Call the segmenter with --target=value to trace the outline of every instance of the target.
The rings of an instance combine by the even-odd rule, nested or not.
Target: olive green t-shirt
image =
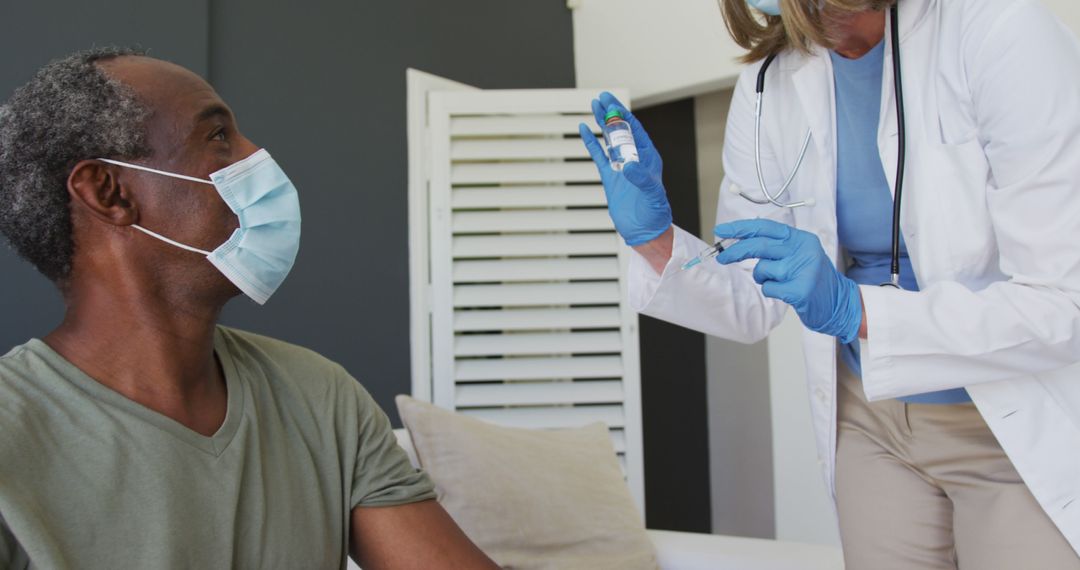
[[[32,340],[0,358],[0,568],[91,569],[346,568],[351,508],[358,506],[392,506],[435,498],[429,477],[413,468],[397,443],[388,419],[364,389],[342,367],[306,349],[250,333],[219,326],[215,336],[215,351],[225,375],[228,392],[227,414],[221,428],[209,438],[128,399],[92,379],[39,340]]]

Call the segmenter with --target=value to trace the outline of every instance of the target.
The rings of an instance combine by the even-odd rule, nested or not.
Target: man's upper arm
[[[468,538],[435,499],[434,485],[426,474],[412,466],[405,451],[399,446],[388,417],[365,390],[351,376],[347,379],[355,384],[357,401],[357,448],[350,500],[350,553],[365,570],[377,570],[381,568],[498,568]]]
[[[356,409],[357,418],[349,420],[358,422],[356,454],[349,507],[380,507],[401,505],[435,498],[434,486],[426,474],[413,467],[404,451],[398,444],[388,417],[360,384],[350,377],[357,391],[358,405]]]
[[[498,568],[464,533],[434,499],[409,504],[389,507],[356,507],[351,512],[350,554],[364,570],[377,570],[385,568],[468,569]]]

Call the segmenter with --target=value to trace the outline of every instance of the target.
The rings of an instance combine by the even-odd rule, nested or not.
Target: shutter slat
[[[617,282],[591,282],[585,283],[506,284],[490,285],[458,285],[454,291],[454,307],[488,307],[554,305],[579,304],[618,304],[622,292]]]
[[[450,144],[451,160],[502,160],[525,159],[570,158],[589,158],[588,153],[580,138],[503,139],[499,140],[455,140]],[[598,140],[599,144],[604,144],[602,140]]]
[[[459,236],[453,239],[452,246],[453,257],[458,258],[559,255],[582,255],[617,254],[619,250],[619,242],[615,233],[597,233],[593,234],[532,234],[481,236]]]
[[[528,355],[570,353],[580,354],[597,353],[612,353],[622,351],[622,337],[620,332],[609,332],[503,334],[460,335],[455,338],[455,356]]]
[[[600,209],[587,209],[583,210],[541,210],[478,212],[455,212],[452,216],[452,229],[455,234],[472,233],[553,231],[574,230],[613,230],[614,226],[606,210]]]
[[[509,330],[533,330],[567,328],[614,328],[622,325],[620,309],[616,307],[609,308],[587,308],[553,309],[454,311],[453,326],[455,332]]]
[[[622,427],[626,424],[622,405],[599,405],[597,406],[565,407],[524,407],[504,409],[458,409],[462,414],[505,426],[538,429],[578,427],[597,422],[603,423],[610,427]]]
[[[521,405],[594,404],[621,403],[624,395],[621,381],[513,383],[497,384],[463,385],[457,386],[456,403],[457,407],[473,407]]]
[[[468,360],[458,360],[455,365],[455,379],[459,382],[502,380],[518,380],[564,378],[609,378],[620,377],[623,372],[622,358],[618,356],[584,356],[582,357],[519,358]]]
[[[626,450],[626,441],[625,432],[620,429],[613,429],[608,433],[610,433],[614,447],[618,453],[624,453]]]
[[[599,174],[595,165],[589,160],[579,162],[539,162],[517,163],[456,163],[451,166],[451,183],[455,185],[472,184],[501,184],[555,182],[600,182]]]
[[[578,124],[584,123],[597,131],[594,117],[590,114],[537,114],[533,115],[458,116],[450,118],[450,133],[452,137],[469,136],[505,136],[578,134]]]
[[[476,208],[546,207],[559,206],[606,206],[606,199],[601,185],[578,185],[574,186],[515,186],[491,188],[460,188],[452,190],[452,205],[455,209]]]
[[[567,259],[520,259],[485,261],[457,261],[453,263],[452,273],[454,282],[459,283],[554,280],[561,279],[619,279],[620,269],[617,258],[612,257]]]

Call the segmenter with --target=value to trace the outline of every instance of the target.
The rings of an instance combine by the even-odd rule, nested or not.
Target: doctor
[[[592,104],[599,121],[614,106],[628,115],[641,159],[617,173],[583,124],[582,135],[601,173],[615,227],[635,251],[630,268],[630,302],[641,312],[710,334],[751,343],[766,337],[791,305],[805,324],[804,350],[814,426],[823,473],[836,499],[847,569],[1080,569],[1080,216],[1080,49],[1075,38],[1036,0],[898,0],[752,0],[721,0],[729,31],[752,63],[740,76],[730,109],[723,160],[725,174],[714,234],[728,247],[715,260],[683,271],[683,264],[711,246],[673,225],[661,177],[662,161],[641,125],[608,93]]]

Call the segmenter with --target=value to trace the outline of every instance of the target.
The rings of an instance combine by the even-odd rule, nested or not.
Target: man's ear
[[[121,185],[115,171],[116,167],[98,160],[82,160],[73,167],[67,182],[68,191],[73,203],[83,206],[89,214],[106,223],[119,226],[131,225],[138,222],[138,211],[129,191],[125,186]]]

